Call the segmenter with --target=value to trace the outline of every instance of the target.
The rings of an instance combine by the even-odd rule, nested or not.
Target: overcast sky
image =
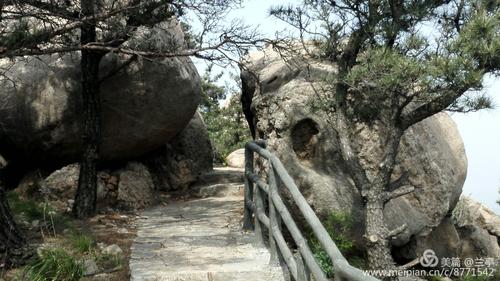
[[[480,112],[464,114],[455,113],[451,115],[455,121],[462,136],[466,151],[468,160],[468,172],[466,181],[464,186],[463,193],[472,197],[490,207],[498,214],[500,214],[500,207],[496,202],[500,197],[498,191],[500,187],[500,79],[497,78],[487,77],[484,82],[486,87],[485,91],[493,98],[496,108],[492,110],[485,110]],[[229,17],[243,19],[247,24],[258,25],[265,35],[272,36],[275,32],[287,27],[285,24],[274,18],[268,16],[269,9],[273,5],[292,3],[297,3],[297,0],[246,0],[242,9],[233,12]],[[202,65],[197,63],[200,69]]]

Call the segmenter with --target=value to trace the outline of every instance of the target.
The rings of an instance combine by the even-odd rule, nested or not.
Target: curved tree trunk
[[[102,54],[86,50],[82,50],[81,62],[82,82],[82,89],[84,116],[84,148],[82,158],[80,164],[80,171],[77,191],[73,208],[73,215],[77,218],[86,218],[94,215],[96,211],[97,183],[97,171],[96,167],[98,155],[98,149],[100,138],[100,106],[99,83],[99,64],[102,57]],[[81,44],[84,45],[96,41],[96,29],[95,22],[90,20],[81,27]],[[95,0],[84,0],[82,3],[82,17],[91,17],[94,13]]]
[[[3,260],[0,260],[0,265],[4,263],[4,266],[17,265],[24,264],[26,260],[30,257],[30,252],[27,248],[26,240],[18,228],[11,213],[11,211],[7,201],[6,194],[4,188],[0,185],[0,251],[4,256]]]

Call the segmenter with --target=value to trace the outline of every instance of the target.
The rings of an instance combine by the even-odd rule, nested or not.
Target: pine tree
[[[401,137],[408,128],[424,119],[444,110],[467,112],[491,107],[490,99],[477,93],[482,88],[482,78],[487,72],[497,76],[500,65],[500,8],[495,0],[408,1],[396,0],[383,1],[375,0],[303,0],[299,5],[273,7],[270,13],[299,30],[299,44],[293,43],[286,48],[315,45],[312,52],[310,47],[296,52],[300,54],[306,54],[306,59],[326,61],[337,66],[338,72],[327,79],[334,89],[326,93],[330,98],[321,105],[321,109],[330,113],[332,126],[337,133],[336,140],[339,144],[341,155],[359,192],[363,199],[365,211],[365,236],[369,265],[375,269],[390,269],[396,266],[391,254],[390,239],[405,230],[406,224],[394,229],[388,229],[383,216],[384,205],[391,200],[412,192],[414,188],[407,180],[408,174],[404,173],[397,181],[391,181]],[[380,137],[381,151],[370,155],[362,155],[362,151],[368,149],[359,136],[359,129]]]

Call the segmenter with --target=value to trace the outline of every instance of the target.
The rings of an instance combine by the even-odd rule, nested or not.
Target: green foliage
[[[214,112],[220,109],[220,102],[226,98],[227,90],[225,87],[219,86],[215,84],[223,76],[222,72],[212,76],[212,71],[213,65],[209,65],[205,73],[202,78],[201,92],[201,96],[200,111],[204,113]]]
[[[491,276],[487,274],[479,275],[473,275],[471,274],[463,276],[460,279],[460,281],[495,281],[500,280],[500,274],[498,271],[499,268],[497,268],[497,269],[493,275]]]
[[[480,89],[483,72],[477,69],[475,60],[469,56],[452,56],[448,57],[434,56],[423,59],[419,57],[405,55],[398,50],[383,48],[368,49],[359,59],[359,64],[355,65],[346,78],[346,83],[351,86],[350,107],[350,115],[364,121],[381,118],[380,114],[391,111],[394,106],[393,101],[394,95],[403,97],[405,95],[412,94],[418,96],[421,102],[434,100],[437,95],[451,95],[455,93],[447,90],[447,85],[453,84],[456,89]],[[455,111],[473,111],[491,107],[491,100],[483,95],[465,96],[461,99],[456,100],[452,105],[451,109]],[[422,43],[407,43],[418,45]]]
[[[347,213],[341,212],[332,212],[328,217],[324,223],[325,228],[328,230],[331,237],[341,252],[345,253],[349,253],[353,249],[354,243],[350,237],[350,233],[352,230],[352,219]]]
[[[43,219],[44,211],[44,207],[39,204],[35,203],[34,201],[22,199],[19,194],[13,191],[7,192],[7,200],[13,214],[21,216],[29,220]]]
[[[211,67],[209,67],[202,80],[202,101],[200,105],[200,111],[205,121],[210,138],[215,151],[216,162],[223,163],[228,154],[237,149],[242,148],[247,141],[251,140],[250,132],[244,117],[239,99],[239,95],[225,87],[216,85],[216,81],[221,78],[222,73],[211,77]],[[226,98],[226,106],[221,106]]]
[[[366,260],[358,254],[353,240],[350,238],[352,231],[353,224],[352,219],[347,213],[341,212],[332,212],[323,223],[333,241],[334,241],[340,251],[348,260],[351,265],[360,268],[366,268]],[[328,277],[333,277],[334,272],[331,260],[326,252],[322,247],[320,243],[311,231],[309,235],[309,242],[312,251],[321,268]]]
[[[35,259],[32,263],[25,268],[25,274],[31,281],[43,281],[47,280],[58,281],[67,281],[80,280],[83,276],[83,267],[82,262],[73,257],[73,256],[63,249],[59,248],[55,248],[53,249],[47,249],[41,250],[41,255]]]
[[[442,110],[468,112],[492,107],[491,100],[479,92],[482,88],[482,78],[485,73],[499,74],[500,62],[500,7],[493,0],[468,0],[455,3],[436,1],[413,2],[404,1],[395,6],[390,2],[357,1],[355,6],[349,1],[302,0],[292,5],[275,6],[270,10],[270,14],[301,30],[302,39],[315,44],[317,50],[306,59],[326,60],[339,66],[337,74],[340,80],[327,81],[339,92],[333,91],[330,102],[323,102],[324,109],[334,111],[337,106],[346,106],[346,111],[353,121],[371,123],[376,120],[398,124],[402,119],[405,123],[404,127],[413,124]],[[410,113],[415,108],[421,109],[415,116]]]
[[[0,47],[8,49],[16,49],[20,48],[29,47],[36,42],[42,42],[49,39],[49,33],[43,30],[38,30],[36,26],[31,26],[26,19],[21,18],[21,19],[13,24],[10,31],[0,34]]]
[[[82,254],[89,253],[90,253],[92,249],[94,244],[94,240],[91,236],[83,234],[73,234],[71,238],[70,239],[72,246],[77,252]]]
[[[58,213],[56,212],[49,202],[36,202],[35,200],[23,198],[15,191],[11,191],[7,193],[7,199],[13,215],[26,221],[31,222],[38,219],[41,223],[41,227],[48,233],[54,234],[65,229],[75,229],[75,223],[74,219],[64,214]]]
[[[500,24],[500,14],[498,6],[494,12],[481,9],[474,13],[470,20],[461,31],[460,35],[458,38],[450,47],[452,51],[459,53],[463,55],[467,55],[475,60],[479,65],[488,69],[498,69],[500,62],[500,31],[498,27]]]

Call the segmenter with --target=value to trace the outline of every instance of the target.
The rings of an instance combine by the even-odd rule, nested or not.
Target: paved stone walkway
[[[138,223],[137,236],[132,246],[130,264],[131,280],[172,281],[278,281],[284,280],[281,267],[269,267],[269,253],[267,249],[255,246],[255,236],[253,232],[247,233],[241,231],[241,220],[243,216],[243,197],[232,195],[224,197],[212,197],[176,203],[147,210],[143,214],[144,219]]]

